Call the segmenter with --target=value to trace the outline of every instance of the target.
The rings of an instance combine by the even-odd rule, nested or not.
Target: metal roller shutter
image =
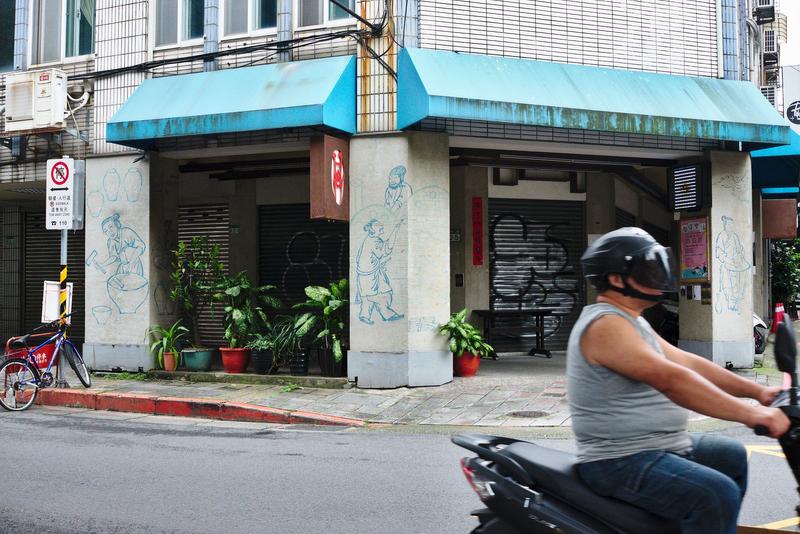
[[[178,241],[189,241],[194,237],[207,237],[210,243],[218,245],[220,249],[220,259],[225,267],[225,271],[229,272],[230,238],[230,217],[228,204],[211,204],[207,205],[194,205],[178,207]],[[210,306],[200,311],[198,320],[201,340],[207,347],[216,347],[223,344],[223,336],[222,313],[220,309],[212,310]]]
[[[617,229],[627,227],[636,227],[636,217],[631,213],[624,210],[620,208],[615,208],[615,220]]]
[[[4,350],[5,342],[8,338],[22,333],[21,323],[22,305],[22,285],[21,281],[22,261],[21,249],[23,240],[22,235],[23,224],[22,214],[18,208],[1,208],[0,213],[0,352]]]
[[[326,285],[331,281],[348,278],[349,228],[348,223],[313,220],[309,218],[310,204],[290,204],[286,205],[259,205],[259,283],[277,285],[280,291],[275,294],[287,304],[305,301],[304,288],[309,285]]]
[[[45,230],[45,213],[25,213],[25,223],[23,255],[25,296],[24,294],[23,329],[27,333],[41,324],[41,307],[43,294],[43,281],[48,280],[58,281],[59,277],[60,255],[60,232]],[[85,269],[84,230],[69,231],[68,250],[68,282],[74,282],[70,336],[78,343],[83,343],[85,332]]]
[[[583,202],[506,199],[493,199],[489,198],[490,287],[490,302],[492,309],[520,309],[540,307],[558,308],[558,312],[545,320],[546,348],[553,350],[565,350],[570,331],[584,303],[584,290],[579,259],[585,248],[584,207]],[[530,326],[531,333],[516,337],[499,336],[494,339],[497,351],[527,351],[534,345],[533,320],[521,324],[519,319],[508,319],[506,323],[497,320],[497,326]]]

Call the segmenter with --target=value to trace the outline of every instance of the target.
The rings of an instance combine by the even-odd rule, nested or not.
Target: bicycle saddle
[[[26,335],[16,338],[11,341],[9,345],[11,347],[23,348],[27,347],[29,339],[31,336],[31,334],[26,334]]]

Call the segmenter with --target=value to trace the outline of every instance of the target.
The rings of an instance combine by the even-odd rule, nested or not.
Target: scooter
[[[575,455],[516,439],[476,434],[465,434],[452,436],[452,442],[478,455],[462,459],[460,464],[468,482],[486,507],[473,512],[479,523],[472,534],[568,533],[581,534],[655,534],[680,532],[679,526],[622,501],[597,495],[583,483],[576,471]],[[779,369],[791,377],[790,388],[776,397],[772,404],[785,412],[792,423],[790,429],[779,441],[800,488],[800,407],[798,403],[798,379],[796,370],[797,348],[790,320],[786,317],[779,325],[775,343],[775,354]],[[740,526],[740,532],[754,533],[767,530]],[[767,428],[755,427],[756,434],[767,435]]]
[[[754,342],[755,354],[764,354],[767,344],[768,328],[766,324],[759,316],[754,313],[753,316],[753,326]]]

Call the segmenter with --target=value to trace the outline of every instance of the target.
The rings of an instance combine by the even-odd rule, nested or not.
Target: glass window
[[[346,19],[350,17],[348,13],[332,2],[329,2],[329,20],[337,20]],[[355,6],[355,0],[339,0],[341,4],[347,5],[350,10],[354,10]]]
[[[67,0],[66,10],[65,39],[65,56],[70,57],[91,54],[93,51],[93,41],[94,43],[93,31],[95,23],[95,0]]]
[[[35,19],[37,22],[36,26],[37,37],[36,41],[37,45],[37,62],[41,63],[57,61],[61,61],[61,48],[62,44],[61,33],[61,22],[63,15],[63,5],[61,0],[41,0],[36,5],[36,10]]]
[[[201,38],[204,33],[204,0],[184,0],[184,14],[186,28],[185,35],[185,39],[192,39]]]
[[[14,33],[15,3],[12,1],[0,1],[0,72],[12,70],[14,58]]]
[[[319,25],[323,23],[322,0],[299,0],[300,8],[299,23],[300,27],[307,26]]]
[[[227,35],[245,33],[248,31],[247,23],[248,19],[248,0],[225,0],[224,11],[224,33]]]
[[[155,44],[158,46],[169,44],[176,44],[178,39],[177,31],[178,25],[178,0],[157,0],[156,5],[156,39]]]
[[[254,29],[272,28],[277,26],[277,0],[255,0],[255,7]]]

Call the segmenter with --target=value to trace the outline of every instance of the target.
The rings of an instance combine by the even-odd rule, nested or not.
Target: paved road
[[[480,504],[462,477],[457,462],[463,453],[449,443],[447,435],[421,427],[392,431],[319,430],[243,423],[226,423],[147,416],[122,421],[132,415],[37,408],[20,414],[0,413],[0,445],[6,461],[0,488],[0,532],[116,532],[437,533],[465,533],[473,526],[467,512]],[[783,460],[764,450],[753,453],[754,485],[745,507],[745,522],[756,525],[789,517],[796,498],[793,481]],[[571,448],[570,440],[549,440],[551,446]],[[750,442],[770,446],[747,434],[740,432]],[[41,460],[35,466],[25,458]]]

